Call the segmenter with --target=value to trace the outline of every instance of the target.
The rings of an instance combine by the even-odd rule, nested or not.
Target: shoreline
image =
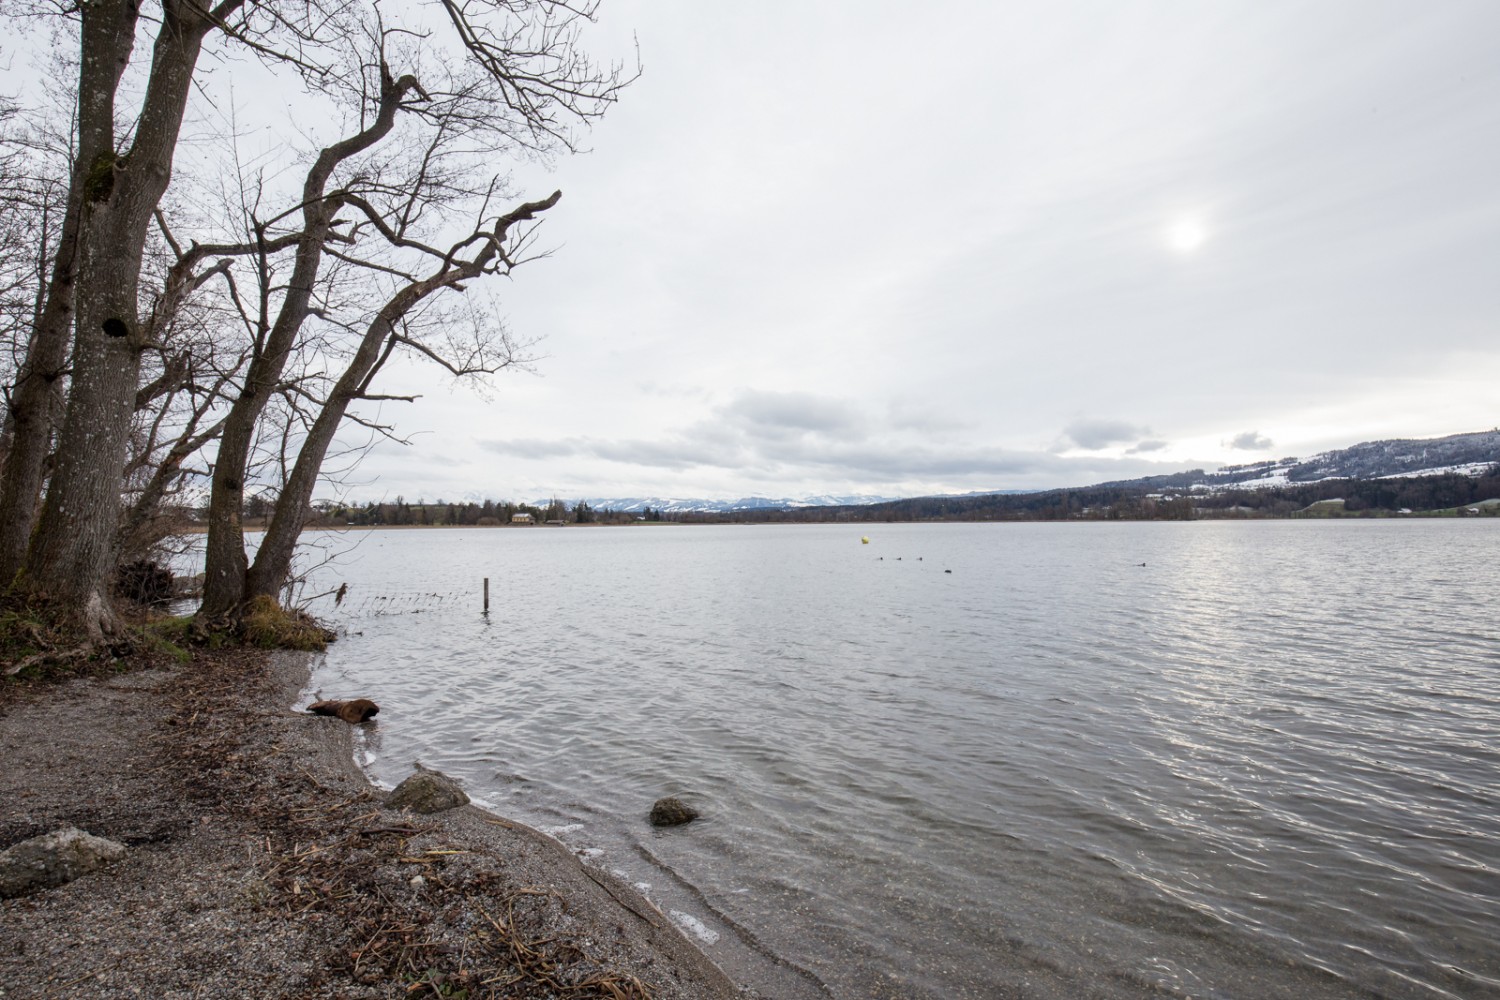
[[[541,850],[555,855],[555,862],[567,871],[581,873],[604,889],[618,905],[658,927],[665,923],[680,940],[673,944],[687,947],[692,963],[706,962],[715,976],[723,977],[740,1000],[822,1000],[831,994],[810,972],[769,952],[747,930],[715,910],[709,919],[719,926],[711,955],[654,902],[627,881],[582,859],[562,840],[502,814],[489,804],[476,802],[427,818],[440,821],[448,820],[474,834],[483,836],[499,826],[514,836],[535,842]],[[323,766],[345,771],[366,784],[377,797],[390,792],[376,782],[357,760],[358,747],[353,726],[330,719],[321,728],[329,758]],[[294,701],[299,705],[321,698],[313,693],[313,656],[308,654],[304,676]],[[369,724],[378,725],[378,717]]]
[[[0,997],[120,996],[193,997],[405,997],[414,995],[529,996],[726,1000],[780,995],[735,982],[634,887],[586,865],[557,840],[473,805],[425,816],[382,810],[380,792],[356,765],[348,723],[292,711],[313,673],[310,654],[237,651],[200,655],[190,662],[10,692],[0,710],[0,848],[69,825],[127,845],[122,861],[61,886],[0,903]]]
[[[341,534],[395,531],[418,531],[441,530],[476,531],[540,529],[630,529],[732,527],[755,528],[815,528],[842,527],[855,534],[890,527],[953,525],[1015,526],[1024,525],[1130,525],[1135,524],[1306,523],[1388,522],[1393,521],[1413,523],[1487,522],[1500,517],[1500,513],[1457,515],[1440,512],[1417,512],[1405,514],[1379,511],[1362,511],[1356,514],[1333,514],[1270,516],[1207,516],[1184,519],[1164,518],[1073,518],[939,519],[887,519],[863,521],[828,521],[794,520],[771,521],[705,520],[658,521],[639,523],[601,523],[464,525],[460,524],[348,525],[309,524],[301,529],[301,534]],[[206,536],[208,529],[199,523],[176,529],[181,536]],[[264,532],[265,525],[251,522],[243,526],[246,534]]]

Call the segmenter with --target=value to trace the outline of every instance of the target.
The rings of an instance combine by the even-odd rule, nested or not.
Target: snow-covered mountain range
[[[900,498],[862,494],[846,495],[819,495],[789,498],[746,497],[730,500],[714,500],[698,498],[636,497],[626,498],[581,498],[593,509],[639,513],[649,509],[654,512],[675,513],[703,512],[724,513],[760,509],[793,509],[809,507],[858,506],[886,502]],[[550,500],[534,501],[539,506],[545,506]],[[568,500],[570,505],[578,501]]]

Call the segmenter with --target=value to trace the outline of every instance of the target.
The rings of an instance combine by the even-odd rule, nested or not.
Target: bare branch
[[[423,398],[419,395],[397,395],[375,394],[357,394],[350,398],[366,401],[393,401],[414,402],[418,399]]]

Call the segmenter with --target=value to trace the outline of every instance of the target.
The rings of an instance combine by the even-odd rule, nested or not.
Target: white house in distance
[[[534,519],[532,514],[524,512],[518,512],[511,515],[511,523],[516,524],[534,524]]]

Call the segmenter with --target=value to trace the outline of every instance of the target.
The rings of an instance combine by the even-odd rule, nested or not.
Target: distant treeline
[[[361,504],[317,503],[310,515],[311,526],[493,526],[513,523],[516,514],[528,514],[535,523],[608,524],[665,521],[684,523],[834,523],[944,521],[1123,520],[1187,520],[1228,518],[1375,517],[1401,514],[1469,516],[1471,507],[1500,498],[1500,465],[1479,477],[1450,474],[1410,478],[1336,479],[1274,487],[1210,491],[1163,487],[1159,479],[1148,485],[1117,483],[1033,493],[953,497],[920,497],[870,505],[757,509],[729,512],[618,511],[555,498],[545,505],[490,500],[456,503],[419,500],[370,501]],[[246,502],[245,516],[251,523],[269,513],[270,502],[254,496]],[[1500,516],[1500,504],[1477,507],[1480,516]],[[1314,504],[1342,499],[1342,507]]]
[[[535,523],[560,522],[578,524],[620,524],[661,518],[660,511],[628,512],[594,508],[584,501],[570,504],[555,498],[545,506],[486,499],[482,502],[450,503],[441,499],[429,503],[424,498],[410,504],[401,495],[392,502],[369,501],[363,504],[321,503],[316,505],[309,523],[316,526],[394,526],[414,525],[437,526],[492,526],[512,523],[516,514],[528,514]],[[246,517],[253,519],[264,515],[257,508],[257,497],[246,503]],[[260,503],[269,513],[269,503],[261,499]]]
[[[1343,510],[1333,516],[1388,516],[1404,511],[1416,513],[1450,512],[1463,517],[1471,505],[1500,497],[1500,473],[1494,469],[1478,479],[1456,474],[1394,479],[1339,479],[1287,486],[1214,492],[1174,491],[1151,492],[1118,484],[1023,494],[915,498],[865,506],[800,508],[789,510],[751,510],[726,514],[686,513],[675,516],[680,521],[706,523],[786,523],[927,521],[1130,520],[1187,520],[1211,518],[1284,518],[1302,516],[1330,516],[1330,510],[1306,511],[1310,505],[1333,499],[1345,500]],[[1492,508],[1481,511],[1490,515],[1500,511]]]

